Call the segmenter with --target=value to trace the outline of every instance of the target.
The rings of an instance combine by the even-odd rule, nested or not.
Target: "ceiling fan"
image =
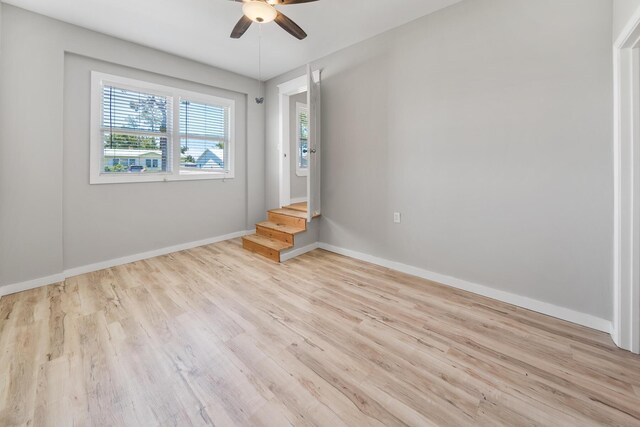
[[[287,32],[298,39],[301,40],[307,37],[305,31],[289,18],[276,9],[274,5],[286,5],[312,2],[318,0],[230,0],[243,3],[242,11],[243,15],[234,28],[230,37],[237,39],[241,37],[247,30],[253,22],[260,23],[266,23],[274,21]]]

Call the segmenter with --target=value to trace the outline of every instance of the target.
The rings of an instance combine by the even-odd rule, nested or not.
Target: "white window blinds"
[[[108,85],[104,85],[102,89],[102,112],[101,129],[104,147],[103,163],[102,165],[104,173],[159,172],[168,170],[168,155],[170,144],[170,135],[167,130],[171,100],[170,97]]]
[[[236,101],[232,98],[224,97],[92,71],[91,114],[90,184],[225,179],[234,179],[235,129],[235,115]]]
[[[180,128],[181,164],[180,172],[184,174],[192,172],[218,172],[227,170],[229,142],[229,107],[212,105],[181,99],[180,104]]]

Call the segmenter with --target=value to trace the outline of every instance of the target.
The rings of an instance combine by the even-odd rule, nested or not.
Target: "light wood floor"
[[[64,283],[4,297],[0,301],[0,426],[23,425],[77,426],[300,425],[351,426],[408,425],[640,425],[640,358],[615,348],[608,335],[395,272],[319,250],[279,265],[242,249],[239,239],[71,278]]]

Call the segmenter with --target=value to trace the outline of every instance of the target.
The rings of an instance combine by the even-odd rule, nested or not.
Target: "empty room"
[[[640,0],[0,0],[0,426],[640,426]]]

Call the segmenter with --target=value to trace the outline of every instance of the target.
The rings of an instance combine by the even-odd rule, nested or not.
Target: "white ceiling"
[[[83,27],[258,79],[258,51],[259,29],[255,23],[240,40],[229,39],[229,34],[241,15],[242,4],[227,0],[1,0],[7,3]],[[460,1],[456,0],[320,0],[313,3],[279,6],[279,10],[298,23],[310,36],[299,42],[274,23],[264,24],[262,30],[262,79],[266,80],[304,64]]]

